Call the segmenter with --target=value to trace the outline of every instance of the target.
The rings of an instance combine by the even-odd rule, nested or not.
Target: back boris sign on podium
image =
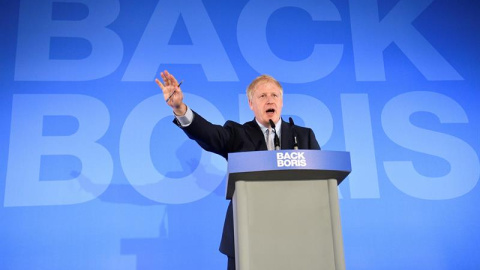
[[[258,270],[273,269],[280,270],[345,269],[337,186],[344,180],[351,171],[350,154],[346,152],[311,150],[282,150],[278,151],[261,151],[230,153],[228,157],[228,178],[226,198],[233,201],[235,236],[236,270]]]

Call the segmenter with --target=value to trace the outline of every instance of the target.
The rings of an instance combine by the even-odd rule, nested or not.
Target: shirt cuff
[[[187,105],[187,110],[185,114],[186,115],[180,116],[175,115],[176,118],[182,127],[187,127],[192,123],[194,116],[192,111]]]

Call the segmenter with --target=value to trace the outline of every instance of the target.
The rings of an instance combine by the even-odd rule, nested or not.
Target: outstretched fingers
[[[175,77],[166,70],[163,72],[162,72],[164,80],[167,84],[167,85],[178,86],[178,83]]]
[[[157,84],[162,90],[163,91],[165,86],[163,85],[161,81],[157,78],[155,78],[155,81]]]
[[[168,89],[167,88],[157,77],[155,80],[155,81],[157,84],[161,89],[163,93],[164,98],[167,102],[168,97],[172,94],[169,92],[173,92]]]
[[[164,98],[167,104],[173,108],[181,107],[183,100],[183,94],[181,90],[178,82],[175,77],[166,70],[160,73],[161,80],[158,78],[155,79],[155,81],[162,90]]]

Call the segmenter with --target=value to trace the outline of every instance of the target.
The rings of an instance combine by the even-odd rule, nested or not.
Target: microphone
[[[280,150],[280,144],[278,136],[276,132],[275,125],[274,123],[270,118],[269,121],[271,127],[274,134],[274,140],[275,150]]]
[[[298,150],[298,143],[296,131],[294,123],[292,117],[289,117],[289,121],[291,128],[293,134],[294,144],[293,148],[296,150]]]

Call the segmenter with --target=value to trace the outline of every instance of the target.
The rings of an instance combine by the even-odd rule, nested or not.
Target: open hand
[[[166,70],[160,73],[163,83],[156,77],[155,81],[162,90],[166,103],[174,110],[175,115],[184,115],[186,111],[186,106],[183,102],[183,93],[178,82],[175,77]]]

